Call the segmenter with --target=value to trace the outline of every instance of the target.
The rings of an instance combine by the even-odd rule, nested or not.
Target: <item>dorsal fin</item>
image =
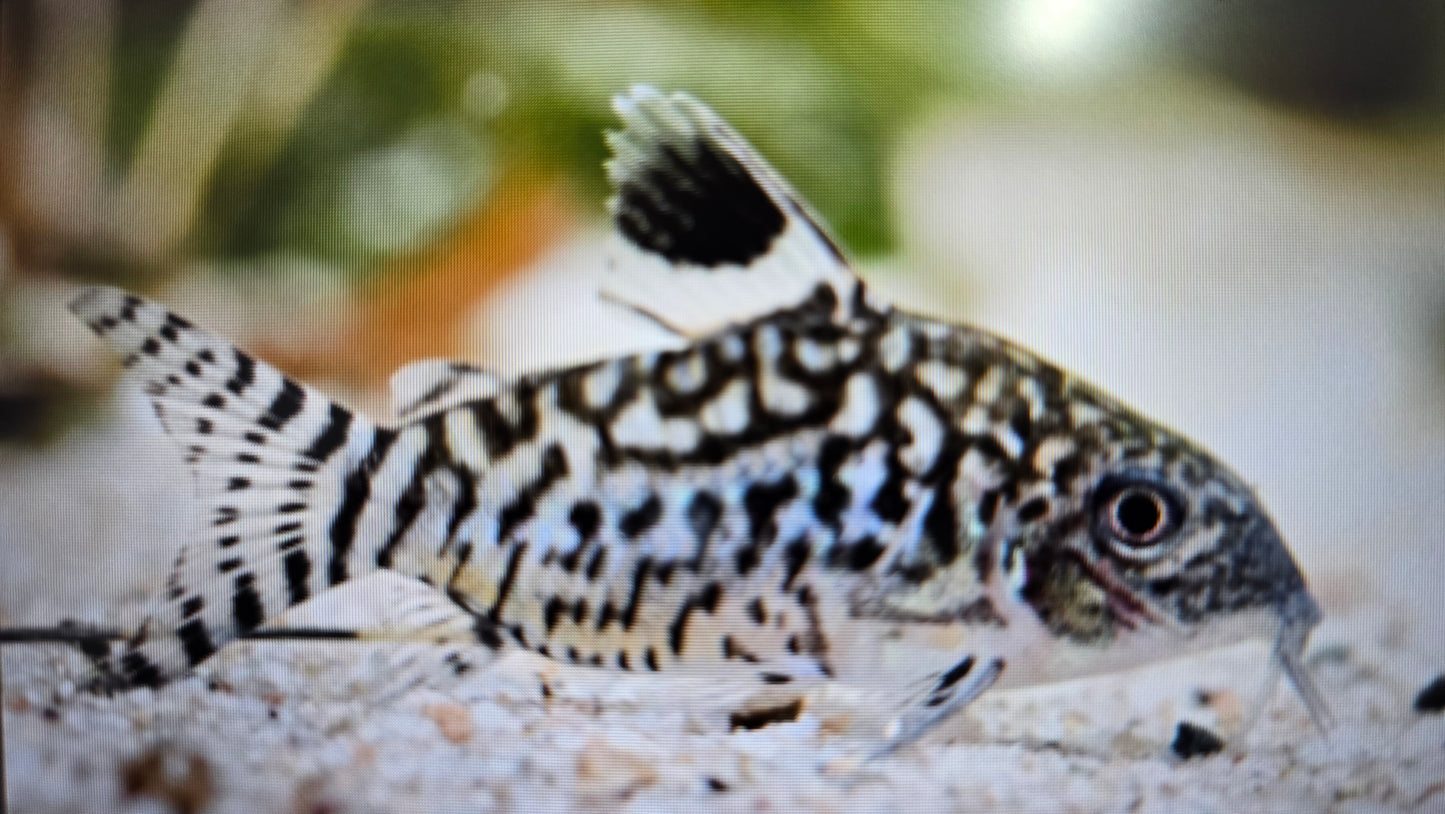
[[[410,363],[398,369],[390,379],[393,408],[400,422],[409,422],[464,403],[496,396],[503,387],[503,380],[496,374],[468,363],[439,359],[429,359]]]
[[[614,107],[626,128],[607,134],[613,156],[606,166],[615,193],[609,204],[619,243],[612,279],[603,296],[630,306],[682,334],[695,337],[787,308],[815,307],[837,321],[846,320],[864,292],[836,245],[795,192],[740,135],[705,105],[685,93],[663,94],[648,86],[638,86],[614,99]]]

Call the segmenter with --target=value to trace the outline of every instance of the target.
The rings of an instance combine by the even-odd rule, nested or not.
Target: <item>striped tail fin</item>
[[[376,570],[374,548],[390,528],[384,509],[395,505],[422,450],[396,443],[398,432],[378,426],[150,301],[114,288],[84,289],[71,303],[71,310],[120,354],[131,374],[140,377],[168,434],[181,446],[195,478],[203,520],[179,556],[163,596],[157,598],[144,624],[129,642],[93,655],[109,688],[159,685],[197,665],[230,640],[248,634],[285,609],[345,580]]]

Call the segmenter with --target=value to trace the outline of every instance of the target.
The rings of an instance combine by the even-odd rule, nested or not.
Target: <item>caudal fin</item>
[[[195,479],[202,522],[179,555],[163,596],[157,598],[144,625],[129,642],[103,654],[92,653],[111,686],[158,685],[200,663],[228,641],[251,632],[279,612],[349,578],[375,570],[375,560],[358,544],[358,521],[374,495],[373,476],[397,434],[350,411],[153,302],[111,287],[86,288],[71,302],[70,309],[120,354],[126,367],[142,381],[168,434],[181,446]]]

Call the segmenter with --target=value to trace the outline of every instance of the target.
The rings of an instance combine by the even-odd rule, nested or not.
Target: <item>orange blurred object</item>
[[[479,208],[458,223],[447,237],[419,253],[393,260],[356,292],[357,302],[341,341],[318,350],[318,356],[280,361],[302,376],[309,368],[368,387],[382,387],[395,369],[411,361],[431,357],[466,357],[464,322],[479,301],[512,275],[520,272],[573,229],[578,219],[573,198],[556,178],[522,174],[503,181]]]

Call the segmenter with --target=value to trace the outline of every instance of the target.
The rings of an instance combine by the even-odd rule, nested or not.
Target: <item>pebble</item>
[[[1179,757],[1186,760],[1200,756],[1207,756],[1220,752],[1224,746],[1224,741],[1209,729],[1186,722],[1181,721],[1178,725],[1175,738],[1171,745],[1172,751]]]
[[[597,739],[591,742],[582,751],[577,760],[575,773],[582,790],[587,796],[598,797],[611,801],[624,800],[641,790],[658,783],[659,776],[651,761],[639,754],[629,750],[619,749],[604,740]]]
[[[1445,674],[1441,674],[1423,688],[1416,697],[1414,703],[1414,709],[1420,713],[1439,714],[1445,711]]]
[[[474,727],[470,712],[465,706],[454,703],[429,704],[423,709],[424,714],[434,722],[444,738],[450,743],[458,745],[467,743],[472,739]]]

